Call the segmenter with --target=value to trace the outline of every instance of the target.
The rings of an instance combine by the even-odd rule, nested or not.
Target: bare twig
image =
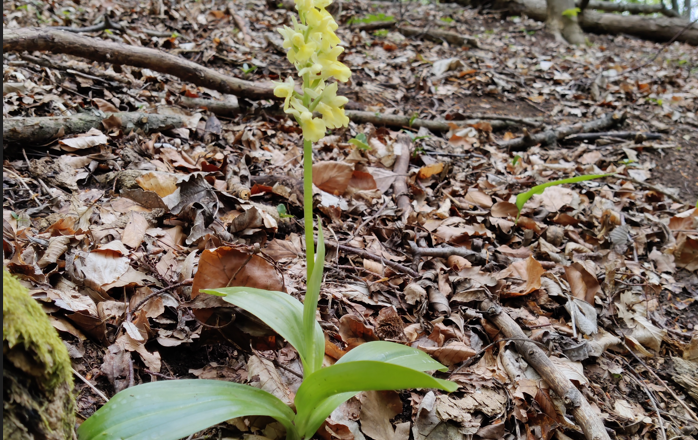
[[[651,132],[647,133],[641,132],[599,132],[597,133],[590,133],[574,134],[569,136],[564,139],[566,141],[591,141],[606,137],[621,139],[631,139],[638,143],[639,143],[645,140],[655,140],[660,139],[664,136],[659,133],[655,133]]]
[[[91,388],[93,392],[103,399],[105,402],[109,402],[109,398],[91,383],[82,375],[73,368],[71,367],[72,372],[83,382],[89,387]]]
[[[418,118],[412,119],[412,116],[389,115],[372,112],[353,110],[345,110],[346,116],[356,123],[371,123],[375,125],[382,125],[394,127],[419,128],[424,127],[434,132],[446,132],[452,129],[449,124],[454,124],[460,127],[465,127],[483,122],[483,119],[471,119],[459,121],[434,120],[430,120]],[[503,117],[500,119],[487,119],[487,121],[492,127],[495,130],[518,126],[523,121],[513,121],[509,118]],[[526,119],[528,124],[537,124],[536,119]]]

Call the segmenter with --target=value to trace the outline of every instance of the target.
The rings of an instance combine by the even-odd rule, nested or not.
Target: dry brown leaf
[[[349,350],[366,342],[375,341],[379,339],[375,334],[373,329],[365,324],[361,319],[361,318],[355,315],[348,314],[341,317],[339,321],[339,332],[342,339],[347,345],[347,349]]]
[[[477,206],[484,208],[489,208],[493,206],[492,198],[478,189],[470,188],[465,196],[465,200]]]
[[[471,348],[471,347],[460,341],[456,341],[442,347],[424,347],[420,346],[419,348],[426,352],[443,364],[449,367],[460,363],[476,354],[476,351]]]
[[[433,163],[435,164],[428,165],[421,168],[418,173],[418,179],[425,179],[429,178],[434,175],[442,172],[444,168],[444,163]]]
[[[99,98],[93,98],[93,103],[98,107],[100,111],[107,113],[118,113],[119,111],[117,107],[116,107],[111,103],[103,99]]]
[[[584,300],[588,303],[593,305],[595,296],[600,290],[600,285],[594,274],[590,273],[581,263],[576,262],[568,266],[565,267],[566,278],[571,288],[572,295],[576,298]]]
[[[273,395],[282,401],[287,405],[294,408],[293,395],[284,382],[273,364],[270,360],[253,355],[249,359],[247,363],[248,371],[248,378],[251,385],[261,389]]]
[[[698,233],[690,236],[685,233],[680,233],[677,239],[676,249],[674,255],[676,258],[676,266],[691,271],[696,271],[698,268]]]
[[[210,289],[226,287],[241,286],[257,288],[267,290],[281,291],[283,287],[282,281],[273,266],[262,258],[256,255],[251,255],[231,247],[223,247],[211,250],[205,250],[200,257],[198,269],[194,278],[191,297],[194,298],[199,295],[201,289]]]
[[[350,181],[349,186],[354,188],[358,190],[373,190],[377,189],[377,185],[372,175],[369,173],[357,170],[354,170]]]
[[[93,133],[90,135],[78,136],[78,137],[60,140],[58,144],[62,145],[62,149],[68,151],[75,151],[94,147],[100,145],[104,145],[108,143],[108,137],[98,130],[92,128],[87,134]]]
[[[491,216],[499,218],[505,218],[509,217],[516,218],[518,214],[518,209],[515,204],[509,202],[501,201],[494,204],[491,209]]]
[[[131,212],[129,221],[125,228],[121,238],[121,241],[127,246],[133,249],[135,249],[139,247],[145,237],[145,233],[149,226],[147,220],[140,214],[136,212]]]
[[[539,262],[531,256],[524,260],[517,261],[496,275],[500,279],[507,277],[518,277],[525,281],[525,285],[513,290],[502,293],[502,297],[511,297],[527,295],[541,287],[541,275],[546,271]]]
[[[177,188],[177,179],[175,175],[167,173],[152,172],[148,172],[136,178],[136,181],[143,190],[155,192],[160,198],[165,197],[175,192]]]
[[[394,429],[390,421],[394,417],[402,412],[403,405],[398,393],[394,391],[366,391],[360,394],[361,408],[360,418],[362,430],[365,434],[375,440],[409,440],[409,422],[398,424]]]
[[[344,162],[330,161],[324,161],[314,164],[312,168],[313,178],[313,184],[324,191],[334,195],[342,195],[345,191],[351,180],[354,172],[353,165]]]
[[[37,263],[40,268],[44,268],[50,264],[55,264],[60,257],[68,250],[68,246],[72,237],[68,236],[58,236],[50,238],[49,245],[41,258]]]

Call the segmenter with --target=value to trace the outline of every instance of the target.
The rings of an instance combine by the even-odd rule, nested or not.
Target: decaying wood
[[[224,93],[254,99],[262,99],[273,98],[273,85],[269,83],[256,83],[229,76],[185,59],[159,50],[133,46],[82,36],[67,32],[41,28],[32,28],[10,29],[4,28],[3,33],[3,52],[47,51],[78,56],[95,61],[146,68],[158,72],[170,74],[188,82]]]
[[[583,30],[588,32],[612,34],[624,34],[633,35],[644,39],[656,41],[669,41],[682,31],[690,22],[684,18],[661,17],[650,17],[634,15],[606,14],[590,10],[586,10],[578,16],[579,22]],[[545,0],[502,0],[497,2],[498,7],[503,7],[514,13],[522,13],[536,20],[545,21],[547,17]],[[676,40],[698,46],[698,25],[694,24],[680,35]]]
[[[514,151],[518,151],[537,144],[548,145],[552,144],[573,134],[587,132],[595,132],[608,129],[625,121],[625,113],[610,113],[602,117],[588,122],[569,125],[564,125],[532,135],[525,131],[523,137],[505,141],[499,142],[499,146]]]
[[[487,300],[480,303],[480,310],[485,314],[486,318],[498,327],[506,338],[518,338],[514,342],[518,352],[523,356],[526,361],[547,383],[554,392],[562,399],[566,406],[573,414],[577,423],[581,428],[587,440],[611,440],[601,420],[581,393],[564,374],[559,370],[542,350],[534,342],[519,341],[518,339],[529,339],[517,323],[496,303]]]
[[[668,17],[681,17],[678,13],[666,7],[663,3],[657,4],[652,4],[632,3],[622,2],[616,3],[608,1],[593,0],[588,2],[586,9],[602,10],[608,12],[628,12],[631,14],[647,14],[660,13]],[[579,7],[581,2],[576,2]]]
[[[409,216],[412,211],[412,206],[410,200],[407,184],[407,177],[412,149],[412,141],[405,133],[399,134],[394,148],[400,148],[400,153],[395,161],[394,170],[397,176],[393,184],[393,191],[397,206],[402,212],[401,218],[403,223],[406,223]]]
[[[30,143],[34,145],[47,143],[62,136],[85,133],[92,128],[103,129],[102,121],[110,117],[110,126],[120,120],[122,132],[127,133],[138,131],[145,133],[159,132],[184,126],[184,119],[176,115],[162,115],[137,112],[109,113],[96,112],[98,113],[84,113],[70,116],[48,117],[8,118],[3,121],[3,140],[7,149],[7,144],[23,144]]]

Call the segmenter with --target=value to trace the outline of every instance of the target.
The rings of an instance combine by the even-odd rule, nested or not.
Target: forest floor
[[[503,336],[476,307],[484,298],[496,299],[530,338],[544,345],[558,369],[575,383],[617,439],[686,439],[698,436],[698,328],[698,121],[698,48],[676,43],[666,46],[629,37],[589,34],[586,47],[562,46],[535,20],[446,4],[362,2],[343,2],[334,11],[346,49],[342,60],[352,69],[352,81],[339,87],[353,110],[451,122],[444,130],[353,122],[322,139],[315,148],[316,213],[322,217],[330,246],[320,304],[321,324],[328,337],[326,364],[363,342],[386,338],[421,348],[451,369],[438,375],[461,383],[460,391],[447,395],[424,390],[363,394],[340,407],[317,434],[322,438],[393,440],[584,438],[562,403],[507,340],[488,346]],[[129,134],[113,116],[85,135],[62,133],[50,141],[5,143],[3,169],[3,264],[23,281],[44,307],[69,350],[74,366],[93,386],[76,381],[78,418],[86,419],[104,403],[93,387],[108,396],[142,382],[200,377],[261,384],[292,397],[302,371],[295,351],[255,318],[197,292],[201,289],[237,285],[283,290],[301,300],[305,289],[301,195],[301,136],[295,123],[278,113],[278,101],[233,98],[162,72],[46,52],[25,55],[4,51],[3,118],[40,117],[136,111],[174,117],[185,125],[161,132]],[[3,2],[3,27],[93,26],[105,14],[124,28],[73,34],[163,50],[228,75],[254,82],[281,80],[296,73],[281,50],[275,29],[290,22],[295,12],[259,0],[178,2],[173,9],[158,3],[89,0],[81,2]],[[549,144],[508,149],[503,142],[565,125],[597,120],[612,112],[623,121],[588,141],[566,137]],[[266,419],[220,424],[193,438],[278,438]],[[517,222],[516,195],[547,181],[603,172],[614,176],[548,189],[527,201]],[[238,114],[184,107],[189,98],[226,101]],[[457,45],[429,37],[429,30],[447,31],[466,38]],[[423,30],[419,34],[371,24],[392,19]],[[392,185],[407,174],[407,193],[395,194]],[[253,355],[267,360],[260,371],[247,370]],[[411,154],[407,173],[394,168],[403,154]],[[396,200],[408,197],[409,211],[398,209]]]

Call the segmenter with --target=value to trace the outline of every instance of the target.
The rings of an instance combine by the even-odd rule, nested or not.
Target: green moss
[[[27,373],[42,378],[41,382],[49,392],[59,385],[68,382],[72,384],[71,362],[66,348],[40,306],[29,294],[26,288],[21,285],[17,279],[10,275],[7,271],[3,271],[3,340],[10,352],[10,358],[16,366]],[[11,355],[14,351],[19,352],[31,353],[31,356],[23,355]],[[18,343],[22,345],[22,350],[16,350]]]
[[[4,269],[3,274],[3,372],[4,394],[3,439],[16,439],[43,438],[48,440],[73,438],[75,418],[74,413],[73,380],[70,358],[66,348],[40,306],[29,294],[26,288]]]

